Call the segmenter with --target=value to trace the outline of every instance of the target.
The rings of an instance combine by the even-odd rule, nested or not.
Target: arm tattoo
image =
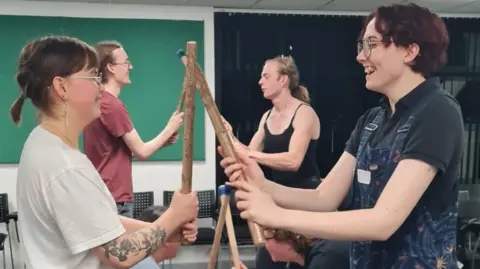
[[[144,254],[145,258],[149,256],[154,252],[163,244],[166,238],[166,232],[163,228],[157,227],[153,227],[155,228],[142,229],[130,234],[124,238],[117,238],[103,245],[102,246],[105,251],[105,257],[109,259],[112,257],[116,257],[120,262],[125,262],[129,256],[133,255],[135,256]]]

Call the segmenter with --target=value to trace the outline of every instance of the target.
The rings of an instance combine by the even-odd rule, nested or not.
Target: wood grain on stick
[[[176,111],[180,113],[183,109],[184,101],[185,103],[186,90],[188,86],[188,84],[187,86],[188,80],[186,79],[184,79],[182,90],[177,107]],[[186,67],[187,65],[187,58],[186,54],[180,57],[180,58],[182,62]],[[180,51],[176,53],[178,54],[184,51],[182,50],[180,50]],[[195,82],[197,88],[198,88],[198,84],[199,83]],[[196,57],[195,58],[196,60]]]
[[[184,92],[184,104],[185,108],[184,115],[184,127],[183,150],[182,181],[181,189],[182,193],[190,193],[192,189],[192,179],[193,157],[193,137],[195,106],[195,95],[196,91],[195,87],[196,83],[194,74],[196,61],[196,42],[188,42],[187,44],[186,67],[184,87],[182,92]]]
[[[227,234],[231,251],[233,261],[235,269],[241,269],[239,254],[236,238],[234,228],[231,212],[230,206],[227,206],[225,214],[226,215],[225,220],[226,227],[227,231]],[[229,204],[229,202],[230,196],[221,197],[222,200],[223,198],[223,202]]]
[[[220,201],[221,205],[213,242],[212,247],[209,258],[208,269],[215,269],[219,250],[220,248],[220,242],[222,237],[224,224],[226,225],[228,240],[229,240],[230,248],[235,269],[241,269],[239,254],[233,223],[229,204],[230,196],[222,192],[219,187]],[[224,187],[225,190],[225,186],[220,186]]]
[[[226,211],[229,204],[224,202],[221,198],[220,200],[221,204],[215,231],[214,239],[212,244],[212,248],[210,254],[208,266],[208,269],[215,269],[219,250],[224,226],[225,225]]]
[[[233,144],[229,133],[226,129],[224,125],[216,104],[214,101],[210,90],[208,84],[202,71],[197,63],[195,63],[195,70],[194,75],[197,86],[201,97],[214,128],[217,137],[225,155],[232,157],[237,158],[235,152]],[[263,231],[259,225],[251,221],[247,221],[254,245],[258,246],[265,244],[265,239],[263,235]],[[245,176],[241,176],[241,180],[245,180]]]
[[[183,109],[184,102],[185,98],[185,92],[186,92],[185,88],[187,87],[186,84],[187,80],[185,78],[184,81],[184,85],[182,89],[178,104],[177,103],[177,107],[176,109],[177,113],[180,113]]]

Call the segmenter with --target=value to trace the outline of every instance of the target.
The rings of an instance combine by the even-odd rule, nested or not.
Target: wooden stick
[[[194,76],[196,59],[196,42],[187,42],[187,58],[183,92],[184,92],[185,104],[184,125],[183,151],[182,180],[181,189],[182,193],[190,193],[192,189],[193,148],[193,131],[194,123],[195,101],[195,95],[196,91],[195,86],[196,85]]]
[[[217,137],[225,155],[236,158],[236,156],[231,137],[228,131],[226,130],[221,118],[221,116],[211,94],[208,84],[203,73],[197,63],[195,66],[195,80],[196,80],[199,92],[212,123]],[[259,246],[264,245],[265,241],[263,231],[259,225],[251,221],[247,221],[251,235],[254,246]],[[245,176],[241,175],[240,180],[245,180]]]
[[[225,220],[226,222],[227,234],[230,246],[230,248],[234,265],[235,269],[241,269],[239,254],[233,223],[230,206],[229,204],[230,200],[230,196],[228,195],[223,196],[225,197],[221,197],[222,201],[227,204],[226,210],[225,214],[226,214]]]
[[[185,93],[188,86],[187,83],[188,85],[187,73],[185,73],[182,90],[181,93],[177,107],[176,111],[179,112],[181,112],[182,111],[185,99]],[[181,60],[184,65],[187,66],[187,58],[186,54],[184,50],[178,50],[176,54]],[[187,51],[188,49],[188,44],[187,46]]]
[[[236,269],[240,269],[240,261],[237,243],[235,235],[233,223],[230,208],[230,187],[225,185],[218,186],[218,193],[220,197],[220,201],[221,205],[219,215],[215,232],[214,241],[212,245],[212,248],[209,259],[208,269],[214,269],[215,267],[220,247],[220,241],[222,236],[223,230],[223,226],[226,224],[228,240],[229,240],[234,266]]]
[[[219,214],[215,231],[214,239],[212,244],[212,248],[210,254],[209,260],[208,269],[215,269],[215,265],[217,260],[218,254],[220,247],[221,240],[223,232],[223,228],[225,224],[225,222],[227,206],[229,206],[229,203],[225,203],[221,198],[220,201],[220,207]]]
[[[186,79],[184,79],[184,87],[183,85],[182,90],[179,100],[176,110],[178,114],[180,112],[184,109],[183,108],[185,97],[185,92],[186,84],[185,86]]]
[[[181,94],[179,100],[176,111],[178,112],[182,111],[185,100],[185,93],[188,86],[187,87],[187,82],[188,82],[185,78],[184,81]],[[177,55],[181,60],[184,65],[187,66],[187,58],[186,54],[184,50],[181,49],[177,51]],[[196,83],[196,87],[198,88],[198,83],[194,82]],[[187,51],[188,49],[188,44],[187,46]]]

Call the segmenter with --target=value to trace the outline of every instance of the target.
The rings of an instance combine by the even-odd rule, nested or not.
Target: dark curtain
[[[266,59],[279,55],[290,55],[295,59],[299,69],[301,83],[308,88],[312,98],[312,105],[321,119],[321,131],[320,142],[317,149],[318,161],[322,176],[326,175],[342,153],[346,142],[358,118],[369,108],[378,105],[379,95],[366,90],[363,68],[356,62],[356,41],[362,26],[362,18],[353,16],[296,15],[231,13],[217,12],[215,16],[215,43],[216,101],[222,114],[231,124],[237,136],[243,143],[248,144],[256,129],[263,113],[271,107],[271,103],[263,98],[258,82],[263,64]],[[446,68],[437,74],[444,82],[458,76],[467,77],[467,71],[478,76],[479,68],[466,70],[467,58],[473,56],[466,33],[479,32],[480,26],[478,19],[445,19],[452,37],[449,52],[449,63],[450,69]],[[226,180],[223,170],[217,165],[217,186]]]

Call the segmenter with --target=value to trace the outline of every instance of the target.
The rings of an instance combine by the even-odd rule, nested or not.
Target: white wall
[[[82,17],[121,18],[135,18],[181,20],[204,20],[204,58],[206,78],[214,97],[214,35],[213,8],[203,7],[204,8],[185,7],[163,6],[127,5],[97,4],[51,2],[21,1],[14,1],[8,2],[0,1],[0,15],[24,15],[47,16]],[[155,204],[162,204],[162,190],[174,190],[180,187],[182,166],[180,162],[147,162],[145,163],[134,163],[133,168],[134,191],[155,191]],[[205,113],[205,131],[206,161],[193,163],[193,188],[197,190],[215,189],[215,134],[207,113]],[[16,211],[16,179],[17,165],[0,165],[0,193],[8,193],[11,202],[10,211]],[[14,240],[15,258],[18,257],[18,245],[16,245],[16,237],[12,234]],[[4,226],[0,224],[0,232],[5,232]],[[9,250],[7,250],[7,267],[9,263]],[[12,232],[15,226],[11,225]]]

